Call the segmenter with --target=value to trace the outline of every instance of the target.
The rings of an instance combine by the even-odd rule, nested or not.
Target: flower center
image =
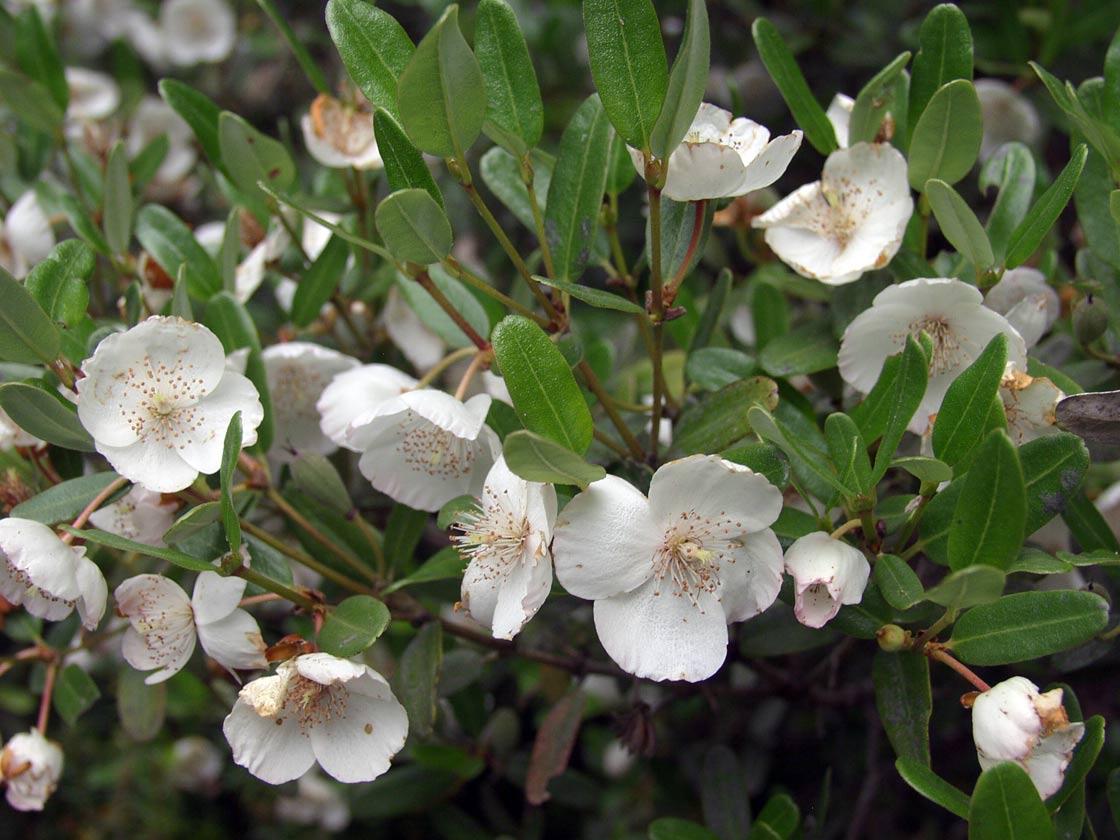
[[[960,343],[951,323],[944,316],[930,315],[910,324],[908,334],[917,334],[924,330],[932,339],[933,348],[929,376],[934,377],[948,370],[954,369],[966,360]]]
[[[705,548],[703,538],[707,534],[699,533],[693,528],[675,525],[667,531],[662,544],[654,558],[654,577],[658,580],[657,595],[661,595],[661,584],[667,579],[674,597],[688,597],[697,607],[702,593],[716,594],[720,587],[720,569],[719,562],[722,558],[722,553]]]
[[[452,536],[461,555],[469,558],[484,579],[494,581],[506,576],[521,557],[530,532],[530,524],[525,516],[519,516],[501,504],[497,502],[486,507],[482,512],[463,513],[454,526],[461,533]]]
[[[476,455],[473,443],[437,426],[409,410],[405,414],[398,448],[402,455],[404,463],[413,471],[426,473],[430,476],[448,479],[457,478],[469,473],[472,468]]]
[[[194,365],[179,358],[171,365],[145,356],[143,364],[136,367],[129,367],[123,375],[126,399],[122,401],[121,418],[141,440],[156,443],[164,443],[170,448],[183,448],[191,437],[202,425],[198,416],[197,402],[205,394],[203,381],[194,371]]]
[[[280,726],[289,720],[295,720],[298,724],[302,734],[306,736],[311,729],[318,725],[329,725],[333,719],[345,719],[348,695],[345,688],[316,682],[300,675],[295,675],[287,685],[283,704],[276,717],[276,725]]]

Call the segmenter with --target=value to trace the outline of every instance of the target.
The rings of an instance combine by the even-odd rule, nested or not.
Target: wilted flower
[[[782,510],[781,493],[761,476],[747,468],[710,455],[697,455],[664,464],[653,477],[648,498],[626,481],[611,474],[589,486],[564,507],[554,532],[553,550],[558,581],[574,596],[593,600],[596,631],[607,653],[628,673],[655,680],[703,680],[717,671],[725,661],[729,624],[752,617],[773,603],[780,589],[783,564],[781,548],[769,526]]]
[[[1023,338],[1027,348],[1034,346],[1052,326],[1060,314],[1061,305],[1057,292],[1047,284],[1042,273],[1026,266],[1006,271],[1000,281],[988,291],[984,298],[984,305],[1004,316]]]
[[[28,732],[15,735],[5,745],[0,753],[0,779],[7,785],[6,799],[13,808],[22,811],[42,811],[47,800],[57,787],[63,764],[63,752],[57,743],[46,739],[35,727]]]
[[[1051,796],[1060,788],[1074,749],[1084,735],[1085,728],[1082,722],[1071,723],[1062,702],[1063,690],[1059,688],[1040,694],[1037,686],[1025,677],[1016,676],[1002,682],[977,696],[972,704],[973,734],[981,768],[986,770],[1002,761],[1014,761],[1026,771],[1043,799]]]
[[[525,481],[510,470],[500,455],[485,478],[479,510],[461,514],[455,526],[461,532],[453,537],[462,555],[471,558],[462,582],[462,604],[474,619],[491,628],[495,638],[512,639],[535,614],[548,596],[552,581],[551,534],[557,511],[556,492],[551,485]]]
[[[129,119],[126,146],[130,156],[135,157],[153,141],[160,137],[166,137],[168,141],[168,151],[153,178],[154,183],[164,186],[177,185],[193,168],[197,159],[193,131],[178,113],[157,96],[144,96]]]
[[[346,801],[335,787],[318,773],[315,769],[311,769],[298,779],[296,796],[284,796],[277,798],[275,807],[276,817],[282,821],[303,825],[316,825],[328,832],[336,832],[346,828],[350,821],[350,810]]]
[[[261,677],[243,687],[232,710],[223,723],[223,731],[232,748],[234,761],[265,782],[275,785],[301,777],[317,762],[327,774],[344,783],[368,782],[388,770],[393,755],[405,745],[409,719],[382,676],[368,666],[322,653],[310,653],[282,662],[274,676]]]
[[[823,532],[814,532],[796,540],[785,552],[785,570],[794,578],[795,614],[799,622],[810,627],[819,628],[835,617],[842,604],[856,604],[860,602],[870,574],[870,566],[863,553],[854,547]]]
[[[144,544],[159,547],[164,546],[163,536],[174,523],[178,504],[174,499],[164,500],[161,494],[135,484],[125,496],[116,502],[102,507],[89,516],[89,522],[98,528]]]
[[[1035,144],[1041,134],[1041,121],[1034,105],[1007,82],[997,79],[979,79],[973,83],[981,105],[983,134],[979,158],[981,162],[988,160],[1004,143],[1016,141],[1029,145]]]
[[[886,144],[859,143],[852,147],[833,152],[826,161],[820,181],[803,186],[751,222],[755,228],[766,228],[765,241],[778,257],[800,274],[833,285],[848,283],[858,279],[866,271],[885,266],[899,250],[913,207],[908,180],[906,160],[900,152]]]
[[[120,88],[112,77],[100,72],[78,67],[67,67],[64,71],[70,94],[66,115],[68,119],[80,122],[101,120],[107,118],[119,107],[121,99]]]
[[[217,337],[204,326],[173,317],[152,316],[126,332],[105,337],[82,366],[84,377],[77,382],[79,419],[93,437],[97,451],[104,455],[119,474],[149,489],[161,492],[174,492],[189,486],[200,473],[215,473],[220,466],[225,434],[234,412],[242,411],[243,446],[254,444],[264,412],[255,387],[246,377],[226,369],[223,347]]]
[[[844,332],[839,353],[839,369],[844,380],[861,393],[868,393],[877,381],[887,358],[903,350],[908,336],[925,331],[932,340],[932,354],[927,388],[917,411],[908,426],[913,433],[920,434],[927,428],[930,416],[937,413],[949,385],[983,350],[992,337],[1001,332],[1008,336],[1008,360],[1022,370],[1026,365],[1026,350],[1022,337],[1002,316],[983,306],[981,293],[975,287],[951,278],[919,278],[886,288],[874,298],[873,305],[855,318]]]
[[[13,605],[22,605],[30,614],[46,620],[57,621],[66,617],[77,607],[83,626],[92,630],[98,625],[104,613],[107,596],[107,587],[104,577],[96,564],[85,556],[86,548],[66,545],[48,526],[33,520],[9,517],[0,521],[0,594]]]
[[[320,418],[320,428],[325,435],[340,447],[358,452],[363,448],[352,440],[353,424],[356,419],[367,415],[388,401],[416,387],[418,383],[416,379],[394,367],[383,364],[372,364],[355,368],[336,375],[323,391],[316,405]]]
[[[359,109],[325,94],[320,94],[313,102],[309,112],[301,120],[301,127],[306,145],[311,156],[322,165],[334,168],[352,168],[360,169],[381,168],[383,164],[374,134],[372,113]]]
[[[1059,431],[1055,424],[1057,404],[1065,395],[1049,378],[1033,377],[1015,368],[1009,363],[1000,384],[999,395],[1004,407],[1009,435],[1013,443],[1018,446],[1042,436]]]
[[[768,129],[746,118],[732,118],[731,113],[709,103],[702,103],[683,141],[671,154],[667,163],[668,171],[661,195],[675,201],[692,201],[742,195],[771,185],[783,174],[803,140],[799,130],[772,140]],[[639,173],[644,176],[644,164],[640,150],[628,147],[631,158]]]
[[[40,206],[33,190],[28,190],[12,204],[0,225],[0,266],[18,279],[23,279],[34,265],[48,256],[56,241],[50,222]]]

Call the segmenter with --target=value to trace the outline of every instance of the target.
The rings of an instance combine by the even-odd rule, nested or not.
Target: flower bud
[[[62,770],[63,758],[62,750],[55,742],[49,741],[35,728],[26,733],[21,733],[11,738],[0,753],[0,777],[7,785],[6,799],[13,808],[23,811],[42,811],[46,801],[56,788]]]
[[[1108,318],[1107,307],[1103,301],[1093,296],[1089,295],[1078,301],[1074,306],[1072,319],[1075,337],[1081,346],[1087,346],[1104,334],[1108,327]]]
[[[893,653],[898,652],[904,649],[910,638],[909,632],[898,626],[899,625],[889,624],[883,626],[876,631],[876,635],[880,649],[886,652]]]
[[[1002,761],[1013,761],[1025,769],[1043,799],[1053,795],[1062,785],[1064,773],[1070,762],[1074,748],[1084,735],[1084,724],[1080,722],[1071,723],[1062,704],[1062,689],[1056,689],[1040,694],[1036,685],[1025,678],[1016,676],[1004,681],[977,696],[973,703],[973,734],[981,769],[987,769]]]
[[[870,574],[870,567],[862,552],[847,543],[834,539],[826,532],[815,532],[802,537],[793,543],[785,554],[785,569],[794,579],[795,602],[794,611],[798,621],[809,627],[820,628],[834,617],[842,604],[855,604],[860,602]]]

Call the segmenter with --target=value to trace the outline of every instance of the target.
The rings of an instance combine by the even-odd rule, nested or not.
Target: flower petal
[[[299,778],[315,764],[315,756],[310,739],[305,736],[296,720],[287,720],[274,716],[262,716],[240,695],[223,724],[223,732],[231,747],[234,761],[258,778],[270,784],[279,784]]]
[[[184,461],[203,473],[210,474],[217,472],[220,467],[225,435],[232,417],[237,411],[241,411],[242,437],[242,446],[250,446],[257,441],[257,428],[263,420],[263,408],[255,385],[246,377],[231,371],[226,371],[217,387],[200,401],[193,415],[194,422],[190,429],[185,431],[178,444],[179,453]]]
[[[247,583],[246,579],[233,575],[224,577],[215,572],[200,572],[196,579],[191,601],[195,621],[199,626],[223,619],[235,610],[243,596]]]
[[[344,783],[369,782],[389,769],[391,759],[403,747],[407,737],[408,723],[407,713],[385,685],[378,686],[371,681],[362,680],[361,692],[350,687],[345,702],[345,714],[332,717],[327,727],[316,726],[310,730],[310,742],[316,759],[327,774]]]
[[[418,384],[416,379],[391,366],[382,364],[370,364],[338,374],[324,390],[316,405],[321,418],[321,428],[324,434],[340,446],[360,453],[365,447],[348,439],[351,425],[357,418],[368,415],[385,402],[413,388]]]
[[[654,520],[660,526],[667,526],[680,519],[686,514],[703,522],[706,532],[715,539],[730,539],[768,527],[778,517],[782,507],[782,494],[762,476],[745,467],[725,460],[715,455],[695,455],[663,464],[650,482],[649,507]]]
[[[173,493],[188,487],[198,476],[199,470],[184,461],[177,450],[168,444],[148,445],[138,442],[119,447],[106,445],[95,439],[95,446],[98,452],[103,455],[120,475],[149,490],[162,493]]]
[[[741,548],[725,550],[727,560],[721,562],[719,571],[721,584],[719,595],[728,624],[746,620],[762,612],[774,603],[781,588],[783,558],[780,544],[771,529],[767,529],[738,538]]]
[[[206,654],[228,670],[247,670],[268,668],[268,662],[264,654],[266,647],[256,620],[244,609],[235,609],[223,618],[214,622],[197,624],[198,638]]]

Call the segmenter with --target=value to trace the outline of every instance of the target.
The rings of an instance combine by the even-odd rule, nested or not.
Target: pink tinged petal
[[[574,497],[563,510],[557,520],[553,538],[553,552],[557,579],[566,590],[579,598],[598,599],[634,590],[653,577],[654,561],[664,529],[653,517],[648,500],[642,493],[623,479],[608,475]]]
[[[299,778],[315,764],[315,756],[310,738],[305,736],[297,720],[274,715],[263,716],[241,695],[223,724],[223,732],[231,747],[234,762],[245,768],[254,776],[270,784],[279,784]]]
[[[203,473],[209,474],[219,471],[225,435],[233,415],[239,410],[242,414],[242,446],[250,446],[257,441],[257,428],[263,420],[263,408],[256,388],[248,378],[228,370],[216,388],[189,411],[189,417],[183,417],[180,423],[181,433],[175,443],[184,461]]]
[[[238,606],[248,582],[240,577],[231,575],[224,577],[215,572],[201,572],[196,580],[191,599],[195,622],[200,625],[216,622],[230,615]]]
[[[657,470],[650,484],[649,508],[654,520],[664,527],[682,519],[685,513],[699,518],[707,534],[716,539],[729,539],[768,527],[778,517],[782,507],[782,494],[762,476],[745,467],[722,459],[714,455],[694,455],[667,463]]]
[[[691,598],[677,595],[666,589],[659,592],[659,581],[651,580],[633,591],[595,601],[594,616],[597,634],[607,653],[624,671],[646,679],[700,681],[713,675],[725,661],[728,635],[724,611],[715,596],[701,591],[695,603]]]
[[[138,670],[162,669],[148,676],[148,684],[164,681],[184,667],[193,652],[196,637],[193,613],[185,592],[174,581],[159,575],[144,574],[132,577],[121,583],[114,592],[118,607],[118,612],[130,620],[131,626],[123,639],[122,652],[127,662]]]
[[[197,630],[199,641],[208,656],[229,670],[267,669],[268,663],[264,654],[266,647],[256,620],[244,609],[236,609],[223,618],[209,623],[198,623]]]
[[[721,562],[719,572],[721,585],[719,595],[728,624],[746,620],[762,612],[775,602],[781,587],[783,562],[781,546],[772,530],[767,529],[738,538],[739,547],[726,549],[726,560]]]
[[[375,410],[383,403],[418,385],[416,379],[389,365],[374,364],[364,366],[336,375],[324,390],[316,405],[321,418],[321,428],[324,434],[341,447],[361,452],[363,447],[348,440],[348,433],[354,420]]]
[[[198,476],[199,470],[184,461],[177,450],[167,445],[150,446],[140,442],[121,447],[113,447],[94,440],[98,452],[103,455],[120,475],[152,491],[163,493],[173,493],[188,487]]]
[[[794,579],[795,614],[799,621],[809,627],[821,627],[836,615],[842,604],[854,604],[860,601],[870,573],[870,566],[861,551],[846,543],[833,539],[826,532],[814,532],[796,540],[785,553],[785,568]]]
[[[386,687],[369,688],[369,692],[354,690],[348,686],[344,689],[331,689],[343,692],[341,713],[334,715],[323,725],[314,725],[309,731],[312,750],[324,772],[341,782],[354,783],[369,781],[381,775],[389,769],[391,760],[404,745],[408,730],[408,721],[406,711]]]

